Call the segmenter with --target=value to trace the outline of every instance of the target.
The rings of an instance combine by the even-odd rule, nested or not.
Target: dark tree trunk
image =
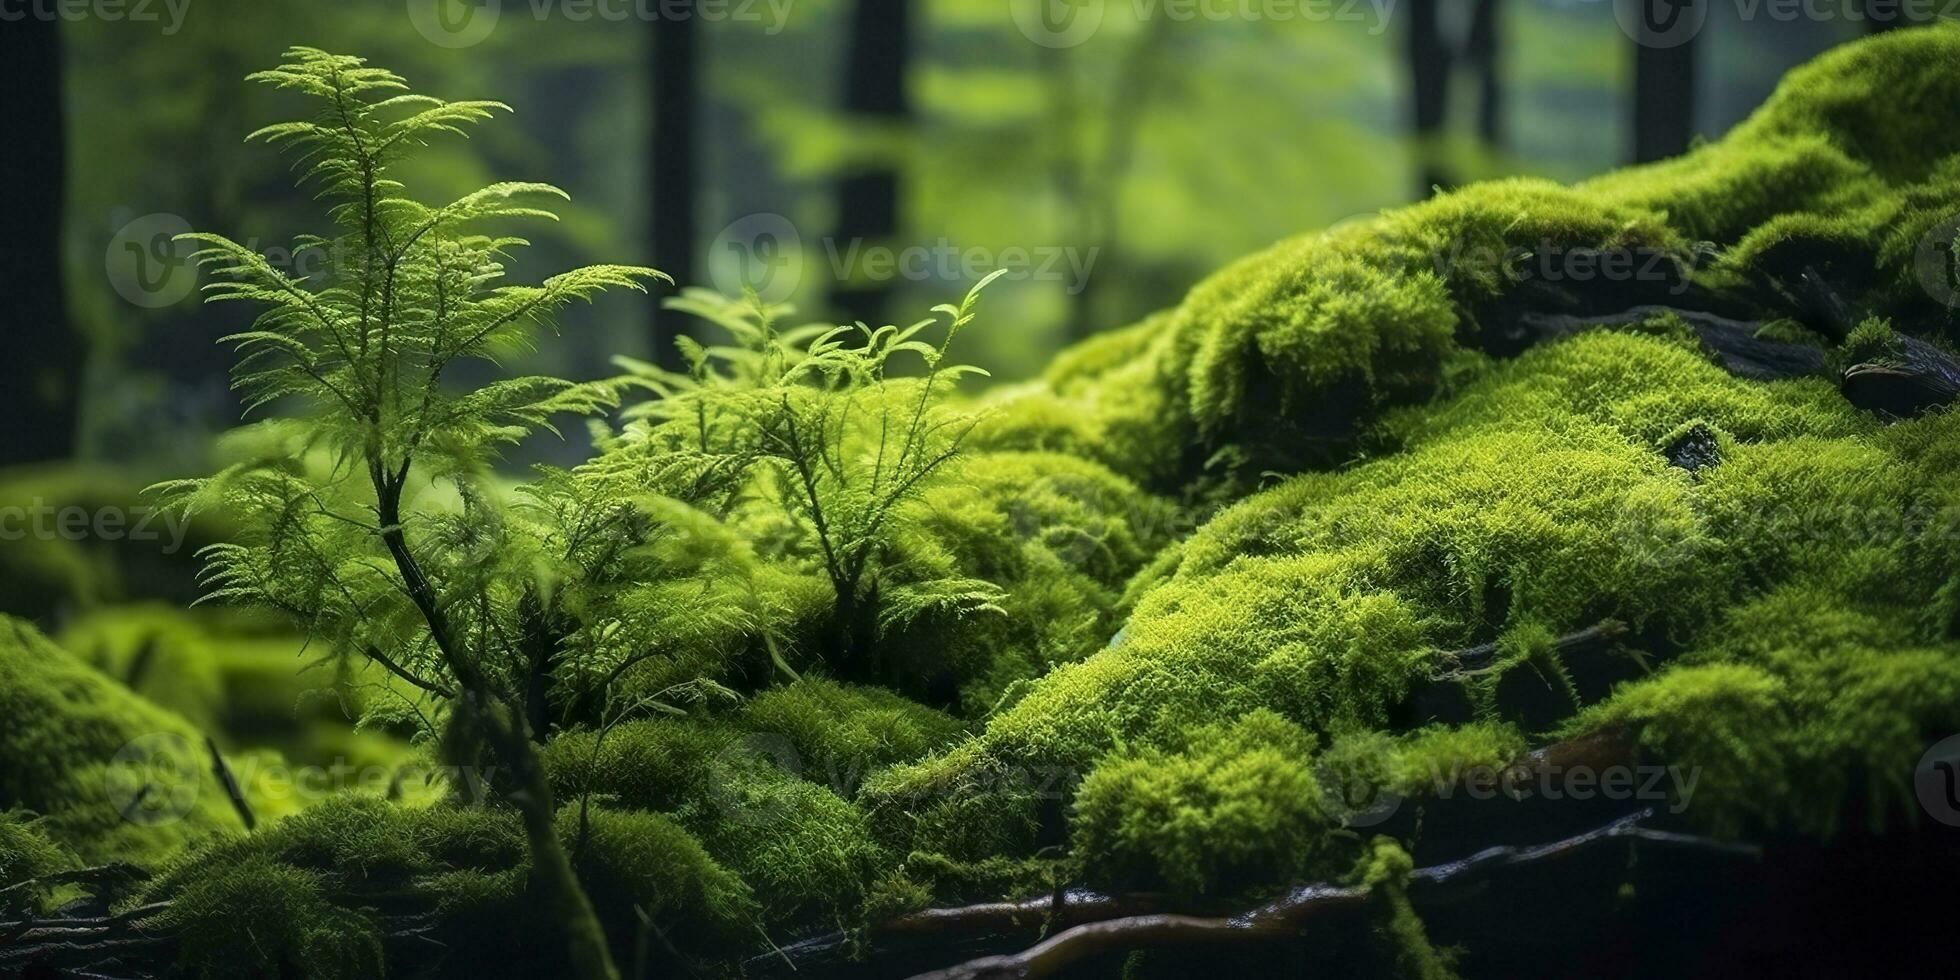
[[[1418,165],[1417,199],[1426,199],[1436,187],[1448,187],[1452,182],[1437,159],[1447,116],[1449,85],[1453,61],[1451,47],[1444,37],[1441,0],[1410,0],[1405,46],[1411,89],[1411,128]]]
[[[1461,176],[1448,164],[1451,94],[1459,67],[1474,77],[1476,100],[1475,136],[1487,148],[1495,149],[1503,146],[1502,89],[1500,54],[1501,0],[1476,0],[1467,7],[1452,7],[1438,0],[1410,0],[1404,42],[1410,89],[1410,124],[1417,164],[1417,199],[1427,198],[1436,188],[1448,189],[1461,182]]]
[[[842,111],[856,123],[901,124],[910,114],[904,79],[909,56],[909,0],[855,0],[850,21]],[[899,228],[899,177],[895,165],[881,165],[844,175],[837,186],[836,248],[849,253],[854,242],[867,246],[890,241]],[[841,281],[832,286],[831,303],[840,320],[862,320],[875,326],[884,323],[885,284]]]
[[[75,449],[84,350],[80,337],[69,322],[64,300],[61,261],[65,169],[61,42],[57,20],[29,15],[0,27],[0,88],[6,103],[4,135],[0,135],[0,225],[12,254],[0,266],[0,297],[4,297],[7,350],[0,364],[0,465],[67,458]],[[20,12],[13,0],[4,0],[6,9]]]
[[[653,265],[673,278],[678,287],[699,284],[695,266],[697,235],[695,206],[699,193],[696,101],[698,97],[698,25],[693,0],[677,0],[674,15],[655,19],[652,24],[652,120],[648,158],[650,221],[649,235]],[[656,305],[653,317],[654,360],[672,370],[684,367],[673,339],[688,332],[688,316]]]
[[[1466,41],[1466,60],[1476,74],[1479,83],[1477,129],[1480,140],[1489,148],[1496,149],[1503,146],[1501,49],[1499,39],[1501,28],[1501,0],[1476,0]]]
[[[1635,44],[1632,151],[1635,163],[1664,159],[1686,151],[1695,132],[1696,98],[1695,82],[1698,40],[1692,38],[1675,43],[1663,43],[1660,39],[1668,28],[1656,26],[1651,20],[1642,23],[1643,38]],[[1695,0],[1675,0],[1678,10]]]

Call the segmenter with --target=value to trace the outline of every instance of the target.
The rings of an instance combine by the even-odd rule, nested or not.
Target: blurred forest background
[[[211,436],[239,418],[217,337],[241,327],[249,310],[199,307],[194,273],[167,235],[207,228],[275,250],[323,224],[315,204],[293,190],[283,158],[242,136],[294,112],[292,101],[239,81],[295,43],[362,55],[444,98],[497,98],[515,107],[515,122],[442,147],[409,181],[423,200],[444,200],[496,178],[548,180],[572,193],[564,218],[514,270],[521,280],[587,261],[651,262],[686,283],[739,291],[747,281],[811,319],[905,319],[966,289],[969,263],[1019,267],[995,288],[966,356],[1007,380],[1031,375],[1066,342],[1170,304],[1209,270],[1279,238],[1414,200],[1434,186],[1517,173],[1571,180],[1718,135],[1749,113],[1787,68],[1872,27],[1861,17],[1742,20],[1741,5],[1712,4],[1694,41],[1671,49],[1635,46],[1607,0],[1406,0],[1277,6],[1241,0],[813,0],[352,0],[306,3],[253,0],[145,0],[116,17],[9,18],[0,31],[9,120],[1,181],[17,261],[5,272],[10,351],[0,386],[9,418],[0,464],[74,457],[161,476],[200,467]],[[606,374],[613,354],[659,357],[679,322],[642,297],[615,297],[572,311],[566,339],[529,367],[580,379]],[[928,259],[881,276],[861,250],[881,246]],[[539,448],[545,456],[577,457],[580,445]]]

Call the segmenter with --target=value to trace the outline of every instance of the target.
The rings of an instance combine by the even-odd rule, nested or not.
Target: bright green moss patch
[[[963,714],[979,717],[994,709],[1017,683],[1039,676],[1057,664],[1079,660],[1105,645],[1125,612],[1123,584],[1176,532],[1177,510],[1098,464],[1055,453],[975,453],[963,460],[944,485],[922,495],[909,513],[919,533],[907,540],[901,568],[910,578],[981,578],[1004,590],[997,613],[950,620],[927,615],[914,621],[888,641],[898,685],[928,698],[945,689],[956,695]]]
[[[888,855],[872,838],[865,815],[840,797],[827,781],[831,770],[814,764],[825,752],[876,744],[868,740],[895,730],[921,737],[915,725],[931,719],[924,708],[899,709],[894,700],[856,695],[835,684],[807,681],[762,702],[764,716],[809,723],[808,711],[826,709],[856,721],[856,732],[782,726],[807,737],[805,757],[792,736],[666,718],[626,723],[604,734],[580,733],[555,738],[546,749],[556,797],[571,813],[589,804],[594,812],[655,813],[698,838],[710,856],[753,889],[769,923],[787,926],[834,921],[856,909],[889,864]]]
[[[1234,263],[1194,288],[1179,306],[1063,353],[1040,383],[999,395],[1000,414],[982,431],[982,441],[1004,447],[1059,449],[1096,459],[1160,489],[1185,487],[1220,448],[1238,446],[1256,460],[1295,467],[1339,462],[1351,453],[1351,436],[1386,406],[1421,400],[1447,382],[1450,366],[1499,301],[1563,254],[1598,250],[1659,257],[1659,272],[1722,288],[1769,276],[1789,283],[1810,269],[1859,309],[1936,329],[1952,318],[1916,284],[1916,248],[1960,198],[1960,157],[1942,114],[1960,95],[1960,26],[1944,24],[1845,46],[1794,72],[1748,123],[1681,159],[1616,172],[1571,188],[1525,179],[1479,184],[1371,219],[1291,239]],[[1713,261],[1693,262],[1690,252],[1711,248]],[[1611,288],[1591,280],[1565,286]]]
[[[748,701],[740,712],[743,726],[755,732],[781,736],[795,753],[796,768],[808,778],[828,786],[853,789],[869,771],[899,762],[912,761],[949,742],[963,731],[959,721],[881,688],[844,684],[818,677],[806,677],[792,684],[764,691]]]
[[[1321,792],[1312,773],[1302,763],[1315,752],[1314,737],[1270,711],[1256,711],[1231,724],[1197,728],[1190,733],[1191,748],[1177,753],[1148,751],[1106,759],[1084,781],[1075,802],[1074,853],[1089,871],[1091,883],[1119,890],[1168,891],[1186,901],[1233,894],[1247,885],[1327,873],[1330,854],[1337,846],[1326,834],[1330,823],[1321,806]]]
[[[1825,381],[1751,382],[1729,377],[1699,352],[1668,336],[1615,332],[1583,335],[1480,370],[1450,401],[1391,414],[1374,437],[1387,454],[1341,473],[1299,475],[1222,512],[1179,549],[1176,567],[1144,592],[1118,644],[1047,674],[965,746],[885,776],[869,799],[943,807],[941,787],[988,783],[990,773],[1056,765],[1086,774],[1074,824],[1087,873],[1138,882],[1149,868],[1190,885],[1232,863],[1239,836],[1174,833],[1242,790],[1228,759],[1185,748],[1215,721],[1265,710],[1324,739],[1319,753],[1293,752],[1299,771],[1410,790],[1436,785],[1437,774],[1504,764],[1526,744],[1491,682],[1506,669],[1531,670],[1566,690],[1569,734],[1609,725],[1630,728],[1650,758],[1703,769],[1686,813],[1723,832],[1757,825],[1827,827],[1847,797],[1896,802],[1920,739],[1951,725],[1953,586],[1960,563],[1947,541],[1960,487],[1947,455],[1923,452],[1956,424],[1948,414],[1885,427],[1845,403]],[[1372,734],[1407,722],[1408,696],[1432,680],[1439,652],[1495,640],[1498,666],[1469,698],[1488,719],[1470,727],[1431,727],[1406,738]],[[1608,618],[1630,624],[1658,673],[1594,705],[1567,677],[1596,666],[1561,662],[1554,640]],[[1694,471],[1672,464],[1664,450],[1689,429],[1712,434],[1719,459]],[[1002,807],[1039,823],[1048,804],[982,788],[962,804],[972,813]],[[1775,596],[1793,624],[1767,632],[1751,609]],[[1846,640],[1823,649],[1803,636],[1827,626]],[[921,848],[971,846],[958,835],[913,840]],[[1162,799],[1150,819],[1123,807]],[[1283,812],[1269,800],[1240,812]]]

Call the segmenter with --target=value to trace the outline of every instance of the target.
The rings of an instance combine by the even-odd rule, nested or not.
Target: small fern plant
[[[428,699],[492,758],[508,778],[506,797],[523,815],[534,885],[567,938],[574,975],[595,980],[617,975],[606,941],[555,831],[552,795],[535,744],[542,736],[516,682],[532,647],[551,638],[519,635],[510,623],[539,620],[538,591],[500,581],[526,549],[513,546],[506,511],[485,478],[500,448],[548,426],[554,414],[598,412],[617,404],[619,387],[526,376],[454,392],[447,384],[467,361],[490,361],[530,343],[565,305],[611,288],[646,289],[661,273],[630,265],[590,265],[529,285],[504,284],[504,259],[525,241],[481,230],[497,220],[553,218],[538,202],[566,196],[546,183],[497,183],[438,207],[418,203],[392,175],[398,162],[435,138],[459,134],[509,107],[485,101],[450,102],[409,91],[402,77],[353,57],[295,47],[279,67],[248,78],[313,98],[313,118],[269,126],[250,136],[295,150],[302,182],[327,203],[334,234],[297,240],[294,252],[324,253],[330,260],[319,277],[293,276],[246,247],[217,234],[192,233],[210,301],[248,301],[264,308],[249,329],[226,338],[241,352],[234,377],[250,408],[289,407],[271,451],[206,479],[165,484],[158,489],[187,511],[223,510],[246,528],[240,539],[208,550],[210,597],[283,609],[340,652],[370,658]]]
[[[773,499],[801,530],[797,541],[829,582],[834,599],[827,650],[844,673],[880,680],[879,640],[929,612],[955,618],[1000,611],[1001,590],[982,579],[921,577],[902,567],[903,504],[913,499],[955,458],[982,415],[958,407],[950,397],[961,378],[986,372],[948,360],[951,345],[974,318],[980,293],[1003,272],[997,271],[975,284],[959,303],[934,307],[935,316],[901,327],[805,325],[780,330],[777,323],[789,308],[723,298],[711,292],[691,289],[667,303],[719,327],[732,342],[708,347],[683,336],[678,341],[689,368],[683,373],[622,359],[638,383],[658,396],[626,411],[641,427],[633,443],[670,461],[689,459],[702,475],[748,470],[756,476],[744,485]],[[918,359],[922,374],[896,375],[892,367],[905,355]],[[942,318],[945,333],[935,345],[920,336]]]

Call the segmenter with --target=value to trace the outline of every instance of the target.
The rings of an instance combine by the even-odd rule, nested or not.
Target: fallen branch
[[[1206,917],[1158,913],[1131,916],[1074,926],[1017,954],[981,957],[949,968],[917,975],[913,980],[1025,980],[1052,975],[1065,967],[1097,953],[1169,945],[1261,942],[1295,937],[1305,922],[1331,911],[1361,908],[1370,896],[1367,886],[1316,884],[1296,888],[1278,900],[1230,917]],[[1630,814],[1596,829],[1549,844],[1528,847],[1494,846],[1462,859],[1413,871],[1409,877],[1410,900],[1418,904],[1423,891],[1473,881],[1495,870],[1554,861],[1607,841],[1624,839],[1752,858],[1760,857],[1758,848],[1647,828],[1640,824],[1654,815],[1651,809]]]
[[[1645,305],[1603,315],[1525,312],[1516,316],[1517,328],[1530,346],[1598,328],[1629,325],[1670,314],[1691,329],[1706,349],[1718,357],[1729,373],[1754,380],[1776,380],[1822,373],[1826,355],[1820,347],[1758,338],[1763,322],[1733,319],[1707,312],[1659,305]]]
[[[1498,642],[1492,641],[1464,649],[1440,654],[1436,679],[1458,681],[1469,679],[1492,667],[1499,651]],[[1568,654],[1583,653],[1606,648],[1629,632],[1627,625],[1617,620],[1605,619],[1588,628],[1558,637],[1552,644],[1552,651],[1562,658]]]
[[[246,831],[250,832],[256,828],[256,818],[242,790],[214,740],[207,735],[204,741],[212,762],[212,773],[226,793],[233,808],[239,817]]]

